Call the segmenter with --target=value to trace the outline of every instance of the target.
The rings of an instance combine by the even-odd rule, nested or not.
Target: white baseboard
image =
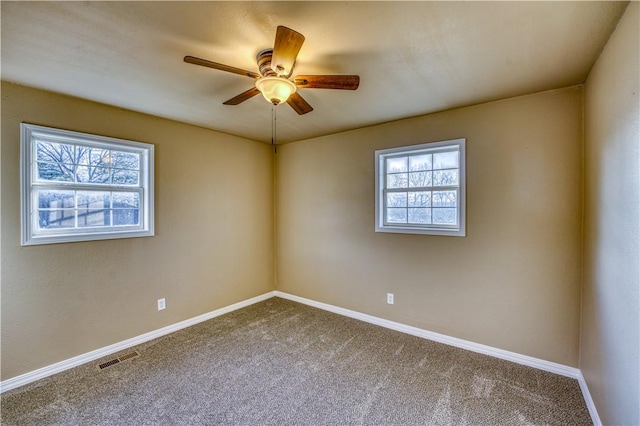
[[[602,423],[600,419],[594,402],[592,398],[585,379],[581,371],[579,371],[579,375],[578,380],[586,404],[592,419],[594,426],[602,426]]]
[[[262,295],[233,304],[162,328],[77,356],[0,382],[0,393],[28,384],[35,381],[69,369],[151,340],[208,320],[259,302],[271,298],[275,296],[275,292],[269,292]]]
[[[561,364],[548,361],[512,352],[426,330],[377,317],[293,295],[279,291],[275,291],[275,296],[294,301],[307,305],[380,326],[415,336],[498,358],[568,377],[578,379],[580,374],[579,369]]]

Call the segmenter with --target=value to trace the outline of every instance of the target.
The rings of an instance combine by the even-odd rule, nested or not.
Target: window
[[[22,123],[21,128],[21,220],[22,245],[29,245],[120,238],[154,236],[153,203],[153,145],[38,126]]]
[[[376,232],[389,232],[440,235],[465,236],[465,139],[454,140],[381,150],[375,151],[376,167]]]

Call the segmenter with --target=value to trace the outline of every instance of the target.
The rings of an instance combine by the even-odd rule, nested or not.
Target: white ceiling
[[[293,74],[360,74],[361,82],[358,91],[303,89],[299,92],[314,108],[313,112],[299,117],[288,105],[277,106],[277,142],[293,141],[447,109],[582,83],[628,3],[622,2],[212,2],[1,2],[1,71],[3,80],[71,95],[267,142],[271,136],[271,105],[259,95],[237,106],[223,106],[222,102],[253,86],[251,78],[184,63],[183,56],[191,55],[257,72],[255,56],[262,49],[272,47],[277,25],[288,26],[306,36]]]

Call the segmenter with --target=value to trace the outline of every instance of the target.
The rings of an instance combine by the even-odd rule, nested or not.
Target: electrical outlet
[[[387,303],[391,305],[395,304],[394,303],[394,294],[390,293],[387,293]]]
[[[157,303],[158,311],[163,310],[166,308],[166,302],[165,298],[160,298],[162,299],[158,299]]]

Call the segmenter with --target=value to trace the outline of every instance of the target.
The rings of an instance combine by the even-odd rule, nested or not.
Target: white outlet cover
[[[166,302],[164,298],[160,299],[158,299],[157,304],[159,312],[160,310],[164,310],[166,307]]]
[[[390,293],[387,293],[387,303],[390,304],[394,304],[394,294]]]

